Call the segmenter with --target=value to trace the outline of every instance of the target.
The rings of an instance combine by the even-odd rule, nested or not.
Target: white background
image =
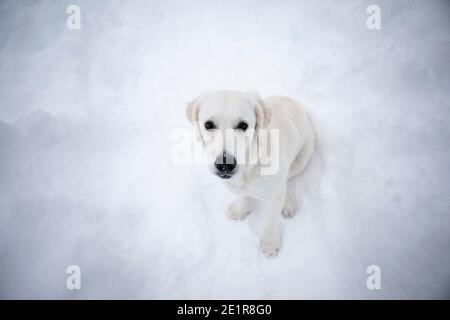
[[[0,6],[0,294],[2,298],[443,298],[450,298],[449,146],[450,130],[450,4],[445,1],[26,1],[1,1]],[[298,182],[297,195],[303,206],[293,219],[283,221],[283,245],[277,259],[265,259],[259,248],[258,209],[244,222],[228,221],[224,212],[232,197],[218,179],[201,166],[176,166],[171,160],[171,133],[178,128],[191,129],[185,117],[185,103],[205,89],[257,89],[262,96],[289,95],[306,105],[318,135],[318,147],[309,168]],[[66,266],[78,264],[82,271],[82,290],[66,290]],[[66,29],[66,7],[72,3],[81,6],[81,30]],[[366,267],[372,264],[380,265],[382,290],[366,289]],[[381,9],[381,30],[367,30],[367,5],[376,3]]]

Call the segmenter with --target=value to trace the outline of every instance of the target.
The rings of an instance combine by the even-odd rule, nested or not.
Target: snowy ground
[[[443,1],[279,1],[0,1],[0,298],[438,298],[450,298],[450,111],[450,2]],[[314,159],[296,189],[303,208],[293,220],[283,221],[283,247],[277,259],[266,259],[259,250],[258,210],[243,222],[228,221],[224,213],[232,195],[204,167],[175,165],[171,160],[171,133],[178,128],[191,128],[185,117],[185,103],[206,88],[256,89],[264,96],[279,94],[292,96],[306,105],[318,133],[318,147]],[[78,264],[82,271],[82,290],[66,290],[66,266]],[[381,30],[366,29],[366,7],[373,3],[381,6]],[[66,29],[66,6],[77,3],[81,9],[81,30]],[[373,264],[380,266],[382,290],[366,289],[366,267]]]

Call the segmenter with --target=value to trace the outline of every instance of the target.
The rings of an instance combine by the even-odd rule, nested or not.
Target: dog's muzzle
[[[215,163],[215,167],[217,171],[217,175],[222,178],[227,179],[231,178],[237,165],[237,164],[236,160],[234,156],[228,154],[224,151],[222,154],[217,157]]]

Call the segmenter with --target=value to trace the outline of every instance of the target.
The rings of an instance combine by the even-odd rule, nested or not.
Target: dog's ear
[[[186,115],[189,121],[193,124],[196,136],[197,141],[202,141],[202,137],[199,122],[199,116],[200,98],[204,96],[208,91],[205,91],[200,95],[196,98],[188,103],[187,106],[186,111]]]
[[[259,94],[256,91],[252,90],[248,92],[252,100],[252,102],[255,108],[256,122],[255,133],[257,150],[256,154],[260,161],[267,163],[269,159],[266,154],[268,150],[268,133],[261,129],[266,129],[271,120],[271,110],[263,101]]]
[[[198,121],[198,103],[196,103],[196,100],[198,99],[191,100],[193,101],[188,102],[186,110],[186,116],[189,121],[194,124],[195,121]]]
[[[271,118],[271,112],[270,108],[267,107],[260,96],[256,91],[252,90],[251,89],[248,93],[250,96],[252,100],[252,104],[253,104],[255,108],[256,122],[256,130],[266,128],[270,122]]]

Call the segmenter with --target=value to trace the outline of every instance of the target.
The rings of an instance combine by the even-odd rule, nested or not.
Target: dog
[[[279,96],[274,96],[262,99],[256,91],[217,90],[204,92],[188,104],[186,111],[187,117],[194,126],[196,136],[211,160],[210,167],[212,172],[220,178],[237,195],[237,199],[228,207],[227,214],[233,220],[242,220],[246,218],[256,200],[261,202],[264,220],[261,242],[262,252],[269,257],[277,255],[281,246],[281,235],[280,224],[281,216],[288,218],[295,214],[296,206],[294,178],[302,172],[308,163],[314,151],[315,137],[312,124],[307,114],[301,105],[291,98]]]

